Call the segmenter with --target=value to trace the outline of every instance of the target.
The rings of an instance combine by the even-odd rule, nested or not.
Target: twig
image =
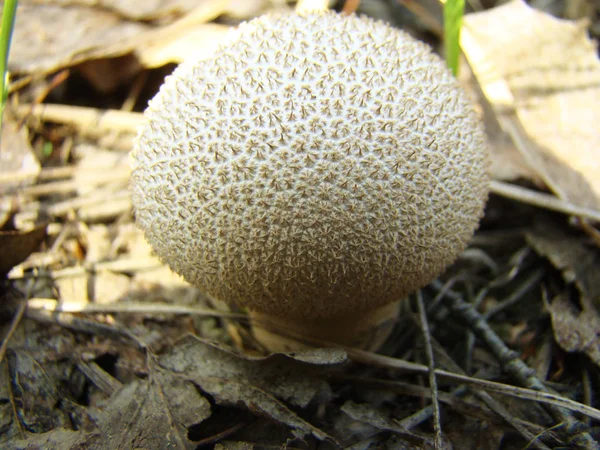
[[[15,418],[15,422],[19,431],[19,436],[20,434],[21,439],[25,439],[25,433],[23,429],[23,426],[19,418],[18,410],[14,395],[12,382],[7,382],[7,388],[9,395],[9,400],[11,404],[13,416]],[[9,364],[4,364],[6,371],[6,380],[11,380],[10,368]]]
[[[586,426],[572,415],[568,408],[563,403],[564,399],[557,401],[562,397],[555,396],[537,377],[534,370],[527,366],[519,357],[518,353],[509,349],[491,328],[484,318],[468,303],[464,301],[460,295],[452,291],[448,291],[446,296],[442,300],[446,307],[466,321],[474,332],[487,344],[506,371],[523,385],[535,391],[546,398],[554,397],[552,402],[544,402],[555,419],[564,424],[563,428],[569,439],[569,444],[579,448],[597,448],[598,444],[589,433]],[[600,416],[600,411],[590,408],[585,405],[579,404],[577,410],[581,411],[583,407],[590,412],[594,412],[592,416],[598,420]],[[438,289],[443,285],[436,281],[431,284]]]
[[[26,316],[31,319],[43,323],[57,324],[63,327],[71,330],[88,334],[95,334],[107,337],[111,339],[117,339],[123,342],[132,342],[139,348],[143,349],[147,347],[146,343],[142,342],[140,339],[128,330],[123,328],[90,320],[78,318],[68,313],[51,313],[47,311],[31,309],[26,311]]]
[[[487,319],[508,307],[516,303],[528,292],[537,285],[544,275],[545,271],[542,269],[537,269],[520,285],[506,298],[485,312],[484,317]]]
[[[349,15],[355,13],[358,8],[360,4],[360,0],[346,0],[342,9],[342,13],[346,15]]]
[[[475,389],[475,393],[481,392],[498,405],[500,411],[507,415],[499,414],[492,405],[487,404],[494,412],[488,411],[480,406],[460,399],[469,389],[464,385],[454,389],[451,393],[439,392],[440,401],[459,411],[480,419],[485,419],[491,422],[495,420],[499,423],[507,422],[521,432],[526,441],[531,441],[536,448],[549,450],[547,446],[538,440],[535,435],[527,429],[531,429],[539,437],[547,430],[539,425],[514,417],[484,391],[480,389]],[[348,375],[333,375],[333,378],[362,384],[371,389],[383,390],[405,396],[431,397],[430,390],[420,386],[398,381],[359,377]],[[398,425],[408,430],[431,418],[433,408],[429,405],[404,419],[395,421]],[[500,417],[499,419],[494,413]]]
[[[490,183],[491,192],[504,197],[542,208],[591,220],[596,222],[600,222],[600,211],[593,209],[576,205],[568,201],[562,200],[552,195],[539,192],[512,184],[494,180]]]
[[[77,367],[89,381],[101,391],[109,397],[124,386],[120,381],[113,377],[105,371],[96,363],[92,361],[93,362],[78,361]]]
[[[16,116],[21,117],[32,116],[42,121],[73,125],[79,129],[88,130],[93,129],[99,131],[116,131],[133,133],[144,121],[143,115],[139,113],[116,110],[105,110],[93,108],[54,104],[41,104],[37,105],[23,104],[16,109]]]
[[[0,347],[0,362],[3,360],[10,340],[14,334],[24,315],[27,308],[27,300],[21,300],[16,312],[12,320],[11,325]]]
[[[524,439],[536,448],[546,450],[550,450],[544,443],[539,440],[540,435],[536,436],[531,433],[523,424],[524,421],[520,421],[513,416],[501,403],[497,401],[484,390],[480,388],[469,388],[473,393],[495,413],[522,435]],[[446,353],[444,349],[436,340],[432,338],[433,344],[437,353],[442,355],[441,363],[447,367],[452,371],[462,375],[466,375],[459,365]],[[470,336],[474,336],[471,332]]]
[[[153,303],[122,302],[109,304],[101,304],[81,302],[60,302],[54,299],[38,298],[34,298],[28,301],[28,306],[31,311],[60,312],[58,313],[79,313],[98,314],[121,313],[164,314],[175,314],[179,315],[186,314],[200,316],[243,320],[247,319],[247,314],[225,312],[212,309],[173,304]]]
[[[426,313],[421,291],[419,290],[416,295],[419,314],[419,320],[423,337],[426,356],[428,361],[429,377],[429,382],[432,398],[432,408],[434,431],[435,432],[434,445],[435,449],[441,449],[443,445],[441,423],[438,396],[437,395],[437,382],[435,372],[435,366],[433,353],[431,344],[431,340]]]
[[[0,349],[0,362],[3,360],[10,340],[16,331],[17,328],[25,314],[26,308],[27,310],[28,300],[31,295],[35,281],[33,280],[28,280],[27,286],[24,298],[20,299],[20,302],[16,312],[13,318],[9,329],[1,344]]]
[[[595,419],[600,421],[600,410],[588,406],[564,397],[554,394],[533,389],[519,387],[482,379],[467,376],[443,370],[438,369],[434,370],[438,378],[480,387],[490,391],[496,392],[508,396],[535,401],[541,403],[574,411]],[[349,357],[356,362],[383,368],[391,369],[424,374],[428,373],[429,369],[427,366],[373,353],[363,350],[352,348],[344,347]]]
[[[97,186],[117,182],[127,183],[130,175],[130,168],[123,166],[112,168],[108,171],[94,175],[93,179],[84,182],[76,180],[55,181],[53,182],[26,187],[20,190],[20,194],[35,197],[56,194],[64,194],[74,192],[83,186],[88,187]]]

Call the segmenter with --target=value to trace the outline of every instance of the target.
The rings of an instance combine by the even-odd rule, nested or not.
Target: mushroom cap
[[[399,30],[365,17],[340,15],[332,12],[303,15],[265,15],[240,26],[210,60],[185,62],[166,81],[145,112],[147,123],[141,128],[133,152],[132,190],[136,219],[158,256],[184,278],[217,299],[272,315],[305,319],[344,316],[396,301],[433,280],[462,252],[482,217],[488,190],[487,150],[484,132],[464,93],[443,62],[427,46]]]

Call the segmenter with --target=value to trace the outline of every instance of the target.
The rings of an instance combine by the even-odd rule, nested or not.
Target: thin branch
[[[580,413],[600,421],[600,410],[588,406],[567,398],[554,394],[527,388],[523,388],[478,378],[471,377],[450,372],[436,368],[435,372],[438,378],[480,387],[507,396],[539,402],[553,407],[557,407]],[[348,355],[353,361],[373,366],[415,373],[427,374],[430,370],[427,366],[386,356],[363,350],[352,348],[344,347]]]
[[[585,424],[575,418],[570,411],[580,411],[585,410],[598,420],[600,419],[600,411],[582,404],[575,402],[578,406],[574,409],[567,406],[564,398],[554,395],[537,377],[535,371],[526,365],[519,357],[518,353],[509,349],[489,325],[483,316],[470,304],[464,301],[460,295],[452,291],[448,291],[442,300],[445,306],[464,320],[477,335],[481,339],[487,344],[506,371],[522,385],[538,393],[540,397],[551,401],[544,401],[553,417],[564,425],[563,429],[569,438],[569,444],[586,448],[596,448],[598,444],[589,433]],[[431,284],[439,290],[443,284],[436,281]],[[515,392],[520,388],[512,388]]]
[[[432,399],[432,408],[434,431],[435,431],[434,446],[436,450],[442,448],[443,444],[441,422],[437,387],[437,383],[435,371],[435,365],[431,341],[431,337],[428,325],[427,317],[421,291],[419,290],[416,295],[419,314],[419,320],[423,337],[426,356],[427,356],[429,373],[429,382]]]
[[[494,180],[490,186],[491,192],[501,196],[507,198],[538,207],[558,212],[591,220],[596,222],[600,222],[600,211],[593,209],[576,205],[568,201],[562,200],[552,195],[539,192],[512,184]]]

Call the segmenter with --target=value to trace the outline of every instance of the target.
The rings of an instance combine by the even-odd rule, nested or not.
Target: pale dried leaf
[[[34,153],[28,139],[24,128],[19,128],[17,124],[11,121],[6,114],[3,121],[1,133],[0,162],[0,196],[3,196],[21,186],[30,184],[35,181],[41,170],[41,166]]]
[[[256,17],[265,12],[268,8],[272,6],[273,0],[229,0],[226,13],[225,14],[232,19],[241,20],[247,20]]]
[[[598,152],[600,145],[600,109],[593,106],[600,104],[600,65],[593,42],[588,38],[583,24],[560,20],[529,7],[520,0],[516,0],[486,12],[467,15],[461,43],[485,94],[498,114],[502,126],[510,135],[529,164],[558,196],[582,206],[600,208],[600,160]]]
[[[205,59],[210,58],[230,31],[230,27],[220,24],[209,23],[205,24],[198,24],[174,30],[167,36],[163,38],[152,39],[139,46],[136,50],[136,54],[145,67],[150,68],[160,67],[169,63],[180,63],[188,59]]]
[[[84,305],[89,302],[88,291],[89,275],[82,270],[82,271],[71,276],[60,277],[55,280],[55,285],[58,291],[58,299],[62,302],[72,303]]]
[[[128,276],[107,271],[98,271],[93,277],[93,286],[94,292],[93,294],[94,302],[100,304],[108,304],[116,302],[126,297],[131,285],[131,281]]]
[[[100,2],[93,1],[94,4],[100,3],[104,7],[114,10],[125,17],[136,20],[153,20],[172,16],[177,17],[188,13],[196,9],[203,8],[213,8],[215,4],[224,2],[221,0],[154,0],[150,1],[128,0],[101,0]]]
[[[77,187],[78,194],[81,195],[94,191],[106,176],[107,173],[111,173],[120,174],[121,176],[115,179],[113,183],[119,187],[126,187],[129,182],[129,157],[127,153],[116,152],[87,144],[80,144],[75,147],[75,152],[78,156],[77,168],[74,177]]]
[[[215,24],[208,24],[207,22],[227,12],[228,0],[213,0],[208,2],[203,2],[195,9],[185,16],[173,23],[147,34],[141,39],[135,50],[136,55],[145,66],[150,68],[157,67],[170,63],[179,63],[187,59],[202,59],[210,57],[227,34],[229,30],[227,26]]]
[[[125,21],[116,14],[107,10],[72,5],[66,6],[27,4],[22,4],[18,7],[8,68],[13,72],[21,73],[48,72],[94,58],[122,55],[131,51],[135,44],[133,38],[150,29],[148,25]]]
[[[551,303],[545,305],[551,316],[555,338],[560,347],[567,352],[583,352],[600,368],[600,315],[595,307],[586,297],[582,297],[582,310],[578,311],[570,302],[566,295],[559,295]]]
[[[92,264],[109,259],[111,250],[109,228],[105,225],[95,225],[84,229],[82,238],[86,250],[85,259],[86,263]]]

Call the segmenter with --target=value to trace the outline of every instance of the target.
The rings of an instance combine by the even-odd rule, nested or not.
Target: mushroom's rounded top
[[[321,13],[306,15],[267,15],[241,25],[210,60],[184,63],[169,77],[146,111],[147,123],[140,129],[133,155],[132,190],[136,219],[158,256],[189,281],[218,299],[274,315],[303,318],[340,316],[395,301],[428,283],[460,254],[479,223],[487,196],[487,152],[484,133],[466,98],[442,60],[408,34],[365,17]]]

